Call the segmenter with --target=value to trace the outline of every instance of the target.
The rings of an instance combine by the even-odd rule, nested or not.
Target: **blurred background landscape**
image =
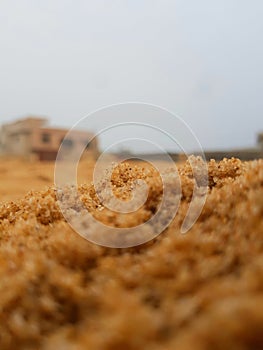
[[[53,183],[54,160],[66,132],[80,119],[105,106],[133,101],[160,106],[179,116],[191,128],[203,147],[207,159],[220,159],[233,156],[245,160],[262,158],[263,106],[263,50],[262,43],[263,21],[263,3],[259,0],[249,1],[225,0],[213,2],[207,0],[195,1],[111,1],[44,1],[16,0],[11,2],[3,0],[0,5],[0,96],[0,143],[1,165],[0,200],[17,198],[30,188],[37,189]],[[74,145],[86,142],[87,153],[86,162],[91,163],[117,138],[115,133],[101,133],[99,138],[90,143],[93,136],[100,131],[101,120],[90,118],[86,130],[79,130],[78,141],[70,140],[65,146],[68,150]],[[149,152],[153,160],[161,157],[153,151],[133,143],[130,147],[117,146],[114,153],[137,156]],[[165,137],[159,137],[156,141],[177,161],[183,159],[179,151],[171,146]],[[123,114],[123,122],[130,121],[132,116]],[[174,126],[172,121],[166,126],[172,130]],[[135,137],[139,130],[134,128],[133,133]]]
[[[204,149],[215,150],[254,147],[258,133],[263,131],[263,48],[262,43],[263,21],[263,3],[259,0],[250,1],[226,0],[212,2],[208,0],[164,1],[146,0],[142,2],[113,0],[83,1],[45,1],[15,0],[11,2],[3,0],[0,5],[0,93],[1,97],[0,112],[0,125],[29,115],[49,117],[51,125],[69,128],[81,118],[97,109],[108,105],[129,101],[146,102],[166,108],[181,117],[193,130]],[[89,128],[92,132],[97,132],[100,126],[96,120],[91,120]],[[108,140],[101,136],[100,145],[103,150]],[[163,147],[167,146],[163,139]]]

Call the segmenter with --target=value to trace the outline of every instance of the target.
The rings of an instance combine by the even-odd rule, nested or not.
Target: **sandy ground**
[[[7,201],[17,200],[23,197],[28,191],[38,191],[54,185],[54,170],[55,166],[54,162],[40,162],[36,161],[32,162],[19,159],[0,158],[0,203],[3,203]],[[78,182],[79,184],[91,182],[93,178],[93,169],[95,161],[91,159],[87,159],[80,163],[78,170]],[[158,165],[161,169],[167,168],[165,162],[159,162]],[[112,162],[116,162],[116,158],[112,158]],[[136,165],[136,162],[132,163]],[[141,164],[138,161],[137,164]]]
[[[0,201],[4,202],[8,200],[15,200],[20,198],[24,196],[28,191],[33,190],[39,190],[45,188],[45,186],[52,185],[53,181],[54,163],[29,162],[18,159],[0,159]]]
[[[37,191],[42,190],[54,184],[54,162],[39,162],[35,161],[33,162],[17,159],[0,158],[0,202],[4,203],[4,202],[21,198],[29,191]],[[92,178],[92,174],[94,162],[93,160],[89,160],[79,166],[79,180],[81,183],[90,181]]]
[[[1,199],[0,216],[0,350],[22,349],[65,350],[164,350],[258,350],[263,348],[263,160],[245,163],[234,159],[208,163],[209,185],[207,200],[198,221],[185,236],[179,231],[192,195],[194,181],[188,163],[179,167],[182,186],[182,199],[180,209],[168,229],[153,240],[143,245],[127,249],[116,249],[101,247],[84,239],[71,229],[61,214],[54,188],[48,186],[53,184],[53,164],[43,163],[25,163],[20,160],[2,160],[0,168],[1,175],[0,188]],[[129,194],[134,180],[144,177],[149,187],[149,196],[146,203],[124,223],[138,225],[146,221],[157,210],[162,190],[160,180],[154,171],[130,164],[122,164],[113,176],[112,183],[118,196],[123,199]],[[89,181],[92,170],[92,162],[81,164],[80,182],[88,182],[79,187],[83,202],[96,219],[118,228],[123,222],[119,216],[100,206],[92,185]],[[173,189],[170,194],[173,199]]]

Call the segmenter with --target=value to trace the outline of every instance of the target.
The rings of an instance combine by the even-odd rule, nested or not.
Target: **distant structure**
[[[52,161],[56,159],[58,151],[64,138],[68,131],[67,129],[49,127],[47,118],[31,117],[26,117],[28,118],[20,119],[12,123],[4,124],[0,129],[0,154],[8,156],[20,156],[29,159],[36,159],[42,161]],[[98,154],[97,140],[92,133],[85,131],[73,131],[71,137],[72,138],[66,140],[63,145],[69,154],[77,147],[83,149],[85,146],[85,152],[90,155],[96,158]]]
[[[233,157],[238,158],[241,160],[245,161],[263,158],[263,133],[259,133],[257,139],[257,143],[255,147],[247,148],[234,149],[219,151],[205,151],[204,153],[207,160],[213,159],[217,160],[221,160],[224,158],[229,158]]]
[[[257,139],[257,143],[255,147],[251,148],[246,148],[223,150],[204,150],[204,155],[207,161],[214,159],[218,162],[224,158],[238,158],[241,160],[246,161],[263,158],[263,133],[259,133]],[[118,154],[114,154],[117,156],[126,157],[126,159],[135,158],[138,162],[146,156],[149,161],[161,161],[167,159],[160,153],[150,154],[144,155],[146,154],[138,154],[134,155],[127,152],[122,152]],[[169,157],[176,162],[186,161],[188,155],[181,153],[169,153]],[[194,155],[200,155],[194,152],[193,152]]]
[[[258,146],[263,152],[263,132],[261,133],[259,133],[258,136],[257,140]]]

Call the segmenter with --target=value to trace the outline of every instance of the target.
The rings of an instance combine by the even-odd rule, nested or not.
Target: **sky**
[[[80,119],[101,108],[109,105],[131,101],[152,104],[162,107],[181,117],[192,130],[204,149],[222,149],[255,146],[257,132],[263,130],[263,0],[109,0],[44,0],[0,0],[0,123],[9,122],[17,118],[33,115],[48,117],[53,125],[70,127]],[[101,118],[93,118],[88,127],[96,132],[100,132]],[[101,136],[101,144],[104,148],[114,138],[106,134]],[[164,120],[168,129],[173,129],[173,120]],[[165,139],[158,138],[164,148],[168,146]],[[122,121],[131,121],[131,116],[124,116]]]

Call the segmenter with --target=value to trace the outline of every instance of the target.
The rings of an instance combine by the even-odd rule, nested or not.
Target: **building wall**
[[[49,128],[45,126],[47,121],[43,118],[25,118],[27,119],[20,120],[13,123],[2,125],[0,136],[1,146],[1,154],[21,156],[28,158],[34,157],[35,159],[46,160],[55,160],[62,141],[69,130],[56,128]],[[93,137],[92,133],[84,131],[74,131],[71,136],[71,140],[64,144],[66,148],[66,153],[70,155],[74,150],[83,150],[88,143],[89,145],[88,152],[96,157],[98,152],[97,144],[97,140],[90,141]]]
[[[42,128],[38,129],[34,129],[34,131],[32,134],[32,151],[34,154],[38,154],[41,160],[47,159],[48,160],[55,160],[59,149],[62,146],[65,151],[63,155],[67,157],[75,156],[77,152],[81,153],[87,146],[87,151],[90,155],[97,156],[98,149],[97,148],[97,141],[94,139],[93,141],[93,134],[85,131],[77,131],[71,132],[70,137],[71,138],[67,137],[67,141],[63,143],[62,142],[68,131],[69,130],[61,129]]]
[[[40,150],[48,150],[52,151],[56,150],[60,147],[61,141],[64,137],[66,133],[64,130],[60,130],[43,128],[35,128],[33,131],[32,135],[31,146],[33,151]],[[44,136],[48,136],[49,139],[44,140]]]
[[[30,129],[23,127],[19,128],[17,125],[14,127],[11,125],[7,124],[2,127],[1,132],[1,147],[2,151],[1,153],[8,155],[15,155],[22,156],[26,155],[30,153],[30,146],[31,134]]]
[[[21,133],[11,134],[9,137],[9,141],[7,144],[8,148],[8,152],[11,154],[22,156],[27,155],[30,153],[30,140],[31,136],[30,133],[22,132]]]

